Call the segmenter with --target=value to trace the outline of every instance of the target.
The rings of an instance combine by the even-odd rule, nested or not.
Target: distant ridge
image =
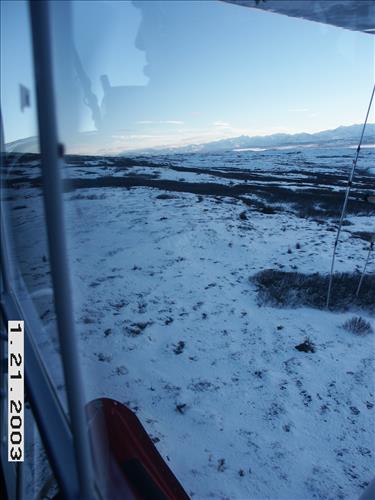
[[[149,148],[136,148],[114,153],[108,147],[108,153],[100,152],[100,156],[127,156],[131,154],[145,154],[156,155],[160,154],[209,153],[248,149],[269,149],[289,147],[307,147],[311,145],[317,146],[334,147],[357,146],[362,130],[363,124],[355,124],[348,126],[340,126],[334,129],[313,133],[302,133],[292,134],[278,133],[266,136],[249,136],[243,135],[200,144],[190,144],[182,146],[161,146]],[[34,136],[6,143],[6,152],[38,153],[39,149],[38,138]],[[375,144],[375,123],[369,123],[366,127],[363,145]],[[77,144],[84,139],[95,140],[95,133],[100,139],[100,132],[89,133],[83,132],[77,136]],[[86,154],[98,155],[98,152],[88,152]]]
[[[341,126],[331,130],[327,130],[315,133],[303,133],[291,134],[279,133],[266,136],[248,136],[244,135],[237,137],[219,140],[201,144],[194,144],[178,147],[159,147],[137,150],[139,152],[151,154],[186,153],[197,152],[202,153],[231,151],[241,149],[268,149],[291,146],[305,146],[309,145],[324,146],[348,146],[357,145],[362,131],[363,124],[357,124],[348,126]],[[371,124],[367,124],[364,137],[363,144],[375,144],[375,123]],[[129,151],[123,153],[129,153]]]

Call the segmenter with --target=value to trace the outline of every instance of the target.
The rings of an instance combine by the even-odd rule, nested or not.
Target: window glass
[[[32,412],[28,407],[25,416],[25,459],[22,472],[23,482],[22,486],[23,492],[23,497],[29,499],[44,499],[51,498],[58,493],[58,486],[50,465],[46,451],[43,445],[39,431]]]
[[[20,1],[14,2],[6,1],[1,3],[1,112],[5,147],[2,155],[1,176],[1,202],[6,224],[6,231],[3,236],[7,248],[8,266],[14,270],[11,286],[17,295],[26,287],[27,292],[33,303],[43,326],[35,340],[41,350],[44,360],[64,402],[64,386],[56,324],[53,292],[51,278],[43,198],[41,165],[39,147],[36,100],[29,15],[27,2]]]
[[[77,334],[88,401],[105,396],[123,403],[137,415],[166,461],[192,498],[357,498],[371,477],[374,446],[373,368],[374,260],[370,257],[358,299],[355,295],[374,230],[374,206],[364,200],[374,185],[374,113],[366,131],[338,251],[330,311],[325,308],[332,252],[348,174],[352,165],[373,84],[374,48],[372,35],[221,2],[86,2],[53,2],[53,51],[59,130],[66,152],[64,193]]]

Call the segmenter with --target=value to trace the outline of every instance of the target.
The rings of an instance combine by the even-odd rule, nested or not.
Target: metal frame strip
[[[71,294],[70,277],[66,247],[61,178],[61,162],[58,139],[54,92],[50,26],[50,2],[46,0],[36,1],[29,0],[29,6],[31,25],[37,104],[44,202],[47,227],[51,272],[54,293],[56,314],[69,409],[80,487],[80,498],[87,499],[92,497],[92,467],[87,426],[85,420],[83,389],[76,340]]]
[[[25,380],[27,396],[45,448],[47,452],[48,459],[64,498],[79,499],[79,484],[72,436],[67,419],[46,368],[41,358],[34,340],[43,327],[31,301],[26,291],[22,296],[15,297],[13,293],[5,293],[2,298],[1,307],[4,321],[16,318],[22,318],[25,322],[25,335],[24,339],[25,345]]]

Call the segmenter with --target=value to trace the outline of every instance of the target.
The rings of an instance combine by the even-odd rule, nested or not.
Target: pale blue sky
[[[374,80],[374,36],[215,1],[120,2],[81,1],[73,3],[73,29],[77,51],[101,109],[103,120],[100,148],[109,152],[133,147],[198,142],[244,134],[253,135],[280,132],[312,132],[363,121]],[[18,111],[16,83],[31,85],[28,75],[27,33],[17,21],[22,2],[2,2],[2,76],[2,103],[7,141],[28,135],[28,110],[21,115]],[[81,131],[95,131],[89,108],[83,103],[81,85],[78,80],[79,122],[77,128]],[[106,74],[112,88],[105,101],[100,77]]]

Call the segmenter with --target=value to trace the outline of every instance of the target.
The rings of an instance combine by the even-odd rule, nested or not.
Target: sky
[[[56,92],[60,134],[70,151],[93,153],[114,153],[133,148],[206,142],[222,138],[243,135],[267,135],[278,132],[313,132],[363,122],[374,81],[374,36],[312,22],[216,1],[144,1],[140,2],[106,1],[73,1],[71,13],[62,12],[64,2],[54,2],[53,41]],[[26,3],[4,1],[2,5],[1,100],[6,142],[33,135],[36,129],[34,89]],[[31,107],[21,112],[19,104],[19,83],[27,86],[31,93]],[[369,121],[375,121],[373,111]],[[67,23],[60,22],[65,15]]]

